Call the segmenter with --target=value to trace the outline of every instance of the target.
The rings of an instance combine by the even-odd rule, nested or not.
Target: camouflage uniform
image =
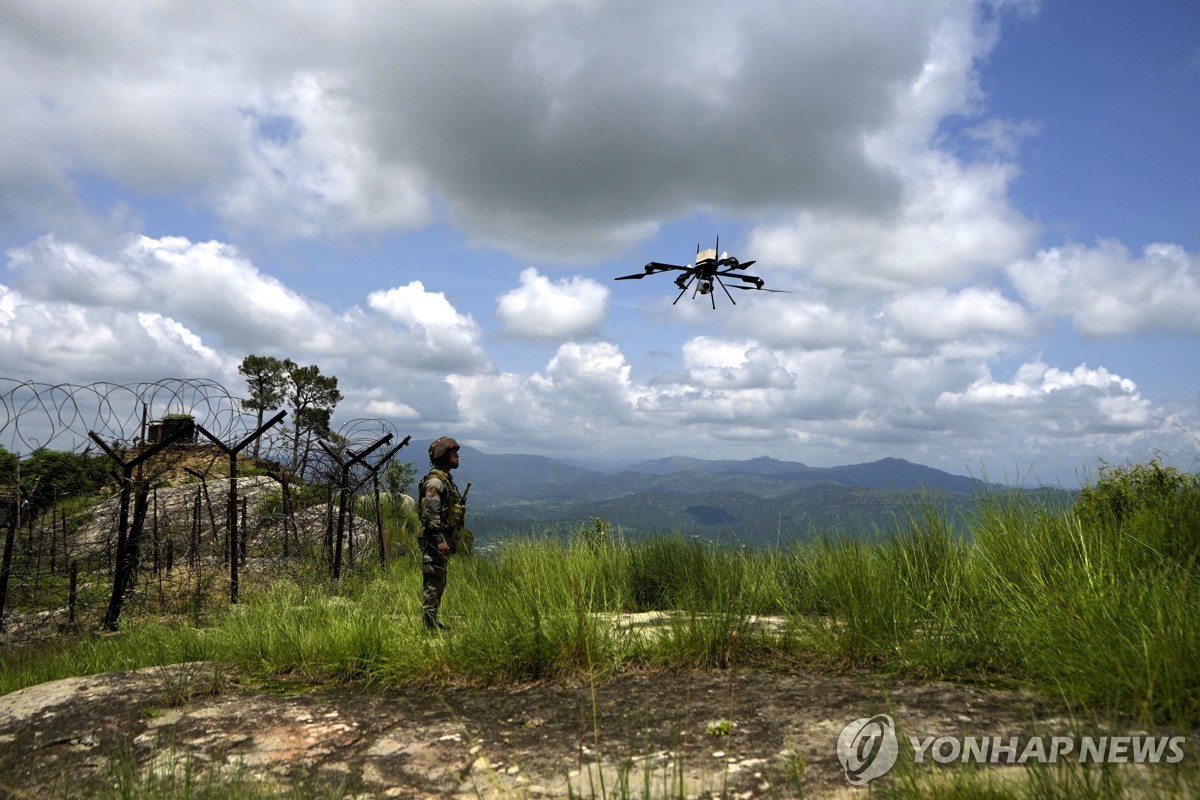
[[[447,581],[448,555],[457,551],[457,541],[465,520],[465,501],[450,475],[450,468],[445,467],[447,458],[451,451],[457,451],[459,445],[452,439],[444,437],[431,444],[429,449],[432,468],[418,484],[418,511],[421,524],[420,538],[423,576],[422,607],[424,624],[431,629],[445,628],[437,619],[439,606]],[[448,553],[441,552],[438,546],[444,542],[448,547]]]

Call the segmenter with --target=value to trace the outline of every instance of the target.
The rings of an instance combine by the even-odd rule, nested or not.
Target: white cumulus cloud
[[[1113,241],[1103,241],[1095,249],[1076,244],[1044,250],[1011,266],[1008,271],[1013,284],[1027,301],[1046,315],[1068,317],[1080,332],[1093,337],[1115,336],[1133,333],[1200,333],[1200,256],[1188,253],[1176,244],[1152,244],[1145,247],[1140,258],[1133,256],[1125,246]]]
[[[804,211],[790,223],[762,225],[752,233],[748,251],[761,261],[801,269],[820,286],[894,290],[939,286],[966,280],[981,272],[998,269],[1026,254],[1037,228],[1008,205],[1007,187],[1015,172],[1004,164],[962,165],[938,153],[912,159],[897,214],[883,216],[840,212]]]
[[[414,281],[406,285],[373,292],[368,297],[368,304],[374,310],[403,325],[417,341],[420,363],[446,372],[469,371],[485,362],[486,358],[478,341],[480,330],[472,315],[459,313],[441,292],[428,292],[420,281]]]
[[[928,342],[950,342],[981,334],[1028,337],[1037,331],[1036,325],[1026,310],[997,290],[973,287],[956,292],[943,289],[933,289],[907,293],[889,304],[886,311],[887,319],[896,325],[905,336]]]
[[[937,399],[938,408],[949,412],[986,409],[1004,410],[1038,429],[1060,435],[1087,432],[1140,430],[1153,422],[1151,402],[1141,396],[1135,383],[1105,369],[1080,365],[1068,372],[1035,360],[1021,366],[1010,382],[995,381],[990,374],[985,374],[961,392],[943,392]]]
[[[236,248],[218,241],[194,243],[183,237],[128,237],[109,252],[97,252],[80,244],[48,236],[8,252],[9,283],[0,285],[0,374],[40,380],[144,380],[179,374],[212,377],[233,386],[241,383],[235,367],[248,354],[287,356],[301,363],[313,363],[355,385],[371,386],[375,381],[404,385],[428,401],[443,404],[449,390],[440,377],[449,371],[471,371],[490,368],[473,318],[456,310],[441,293],[430,293],[418,282],[368,295],[369,312],[353,307],[340,313],[298,292],[260,270]],[[401,414],[419,400],[386,398],[375,409],[394,408]],[[413,377],[430,372],[439,376],[433,383]]]
[[[594,336],[608,314],[610,291],[594,280],[577,276],[557,281],[553,281],[539,274],[535,268],[527,268],[520,273],[520,286],[499,296],[497,300],[497,315],[505,327],[505,332],[516,338],[535,340],[560,340]]]
[[[192,242],[183,237],[128,236],[112,253],[99,254],[77,243],[46,236],[25,247],[10,249],[8,264],[24,294],[41,302],[70,303],[85,307],[101,307],[124,312],[151,311],[173,317],[228,344],[238,342],[251,347],[273,347],[283,345],[320,348],[334,316],[326,306],[306,300],[277,279],[258,270],[236,247],[216,241]]]

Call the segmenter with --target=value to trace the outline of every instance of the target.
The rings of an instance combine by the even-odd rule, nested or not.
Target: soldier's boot
[[[427,630],[432,631],[444,631],[449,628],[437,619],[438,613],[436,609],[423,609],[423,622]]]

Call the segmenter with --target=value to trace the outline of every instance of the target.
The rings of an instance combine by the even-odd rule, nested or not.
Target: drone
[[[718,259],[719,241],[717,236],[716,247],[702,251],[698,244],[695,263],[684,266],[654,262],[646,264],[643,272],[618,277],[614,280],[641,279],[649,275],[670,271],[680,272],[673,283],[681,290],[671,305],[678,302],[688,290],[692,287],[692,299],[699,295],[709,295],[714,311],[716,307],[715,287],[720,286],[732,303],[737,305],[724,279],[743,282],[729,284],[736,289],[787,293],[786,290],[766,289],[762,278],[739,272],[757,262],[753,260],[743,262],[723,251]]]

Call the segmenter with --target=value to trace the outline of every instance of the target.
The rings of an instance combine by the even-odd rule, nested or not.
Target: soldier
[[[432,468],[420,482],[418,488],[418,510],[421,526],[419,534],[423,577],[422,602],[423,622],[429,630],[445,630],[446,626],[438,621],[438,611],[447,581],[448,556],[456,551],[465,516],[465,500],[450,476],[450,471],[459,466],[459,445],[453,438],[442,437],[430,444],[429,453]]]

